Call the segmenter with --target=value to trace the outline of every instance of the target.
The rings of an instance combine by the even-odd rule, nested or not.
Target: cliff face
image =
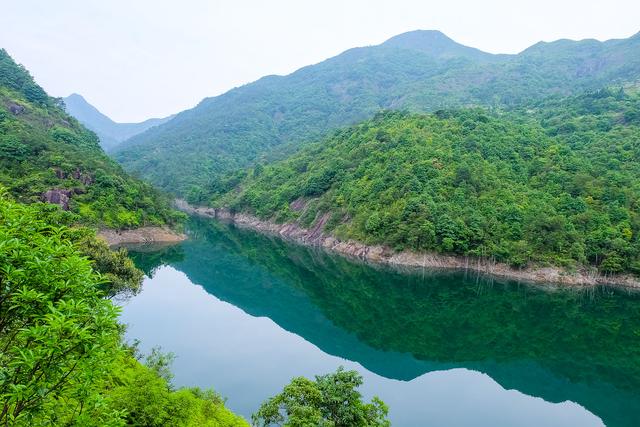
[[[324,231],[324,225],[329,218],[328,214],[323,215],[315,221],[311,228],[305,228],[295,223],[278,224],[273,221],[266,221],[245,213],[234,213],[224,209],[191,206],[185,200],[175,200],[176,207],[187,213],[232,222],[238,226],[255,230],[264,233],[273,234],[305,245],[321,247],[335,253],[369,262],[403,268],[460,269],[475,271],[484,274],[514,279],[526,282],[575,286],[613,285],[630,288],[640,288],[640,281],[636,278],[628,275],[608,276],[600,275],[594,270],[585,268],[572,272],[555,267],[532,267],[521,269],[515,269],[506,264],[493,262],[489,259],[455,256],[433,253],[420,253],[409,251],[395,251],[389,247],[378,245],[369,245],[353,240],[343,241]]]

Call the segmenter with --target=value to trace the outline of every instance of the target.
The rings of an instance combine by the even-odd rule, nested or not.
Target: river
[[[176,386],[212,387],[228,399],[227,406],[248,419],[262,401],[281,390],[293,377],[328,373],[340,366],[360,372],[365,379],[361,392],[368,399],[376,394],[389,405],[392,426],[640,426],[640,294],[603,287],[580,291],[491,279],[466,272],[398,271],[369,265],[206,219],[192,218],[187,227],[189,240],[170,247],[131,247],[132,257],[147,275],[141,293],[124,302],[121,320],[128,325],[127,338],[140,339],[143,352],[156,345],[177,355],[173,366]]]

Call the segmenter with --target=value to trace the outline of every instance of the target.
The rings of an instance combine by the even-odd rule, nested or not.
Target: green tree
[[[90,260],[80,255],[69,238],[67,227],[56,227],[38,218],[34,209],[10,201],[2,194],[0,201],[0,396],[1,403],[0,424],[29,423],[53,406],[54,402],[62,398],[70,399],[78,404],[72,411],[77,417],[83,413],[84,403],[96,399],[100,379],[110,368],[113,356],[120,349],[120,331],[117,321],[117,309],[97,291],[96,285],[104,280],[93,270]]]
[[[295,378],[286,386],[281,393],[267,400],[252,417],[252,421],[255,426],[268,426],[272,425],[295,426],[358,427],[389,426],[389,422],[386,418],[389,408],[379,399],[375,396],[370,403],[365,403],[357,389],[363,383],[361,375],[354,371],[346,371],[341,367],[334,373],[315,377],[315,381],[302,377]]]
[[[240,183],[212,197],[212,204],[278,222],[296,222],[306,228],[323,230],[342,240],[352,239],[368,244],[384,245],[394,250],[434,251],[494,260],[520,268],[553,266],[569,270],[595,270],[607,274],[635,272],[640,259],[640,169],[638,143],[640,123],[624,119],[627,113],[639,110],[640,96],[602,90],[568,98],[552,98],[517,109],[498,113],[480,109],[444,110],[428,115],[384,111],[370,120],[337,132],[320,142],[307,145],[284,159],[267,164],[260,175],[246,174]],[[286,209],[295,204],[299,209]]]
[[[248,425],[246,421],[225,408],[223,398],[212,390],[202,390],[198,388],[181,388],[173,391],[170,381],[172,376],[169,367],[173,356],[154,348],[146,358],[145,364],[138,363],[132,356],[126,356],[120,359],[106,384],[104,393],[107,406],[121,415],[126,425],[152,427],[176,426],[187,427],[244,427]]]
[[[170,366],[172,356],[154,349],[143,364],[134,358],[135,353],[122,344],[122,326],[117,323],[118,309],[105,296],[121,289],[137,283],[140,273],[122,251],[112,253],[86,229],[73,229],[60,224],[68,213],[38,205],[24,205],[9,200],[0,187],[0,425],[31,426],[155,426],[247,426],[246,421],[225,408],[223,399],[213,391],[190,388],[172,389]],[[91,259],[82,252],[92,254]]]

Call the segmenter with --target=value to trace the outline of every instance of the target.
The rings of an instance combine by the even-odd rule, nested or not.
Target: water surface
[[[640,426],[640,296],[606,288],[577,292],[481,278],[474,274],[417,271],[405,273],[368,265],[207,220],[193,219],[189,225],[190,240],[154,252],[148,248],[131,253],[147,275],[142,292],[126,303],[121,318],[129,325],[128,336],[141,339],[143,350],[157,345],[176,354],[174,369],[176,385],[212,387],[228,398],[228,407],[248,418],[264,399],[278,392],[293,376],[329,373],[341,365],[359,371],[366,380],[361,392],[368,398],[376,394],[389,405],[393,426]]]

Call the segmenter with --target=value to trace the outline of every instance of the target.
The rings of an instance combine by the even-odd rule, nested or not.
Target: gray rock
[[[55,204],[59,205],[65,211],[69,210],[69,200],[74,191],[63,189],[50,189],[41,195],[43,201],[48,203]]]

